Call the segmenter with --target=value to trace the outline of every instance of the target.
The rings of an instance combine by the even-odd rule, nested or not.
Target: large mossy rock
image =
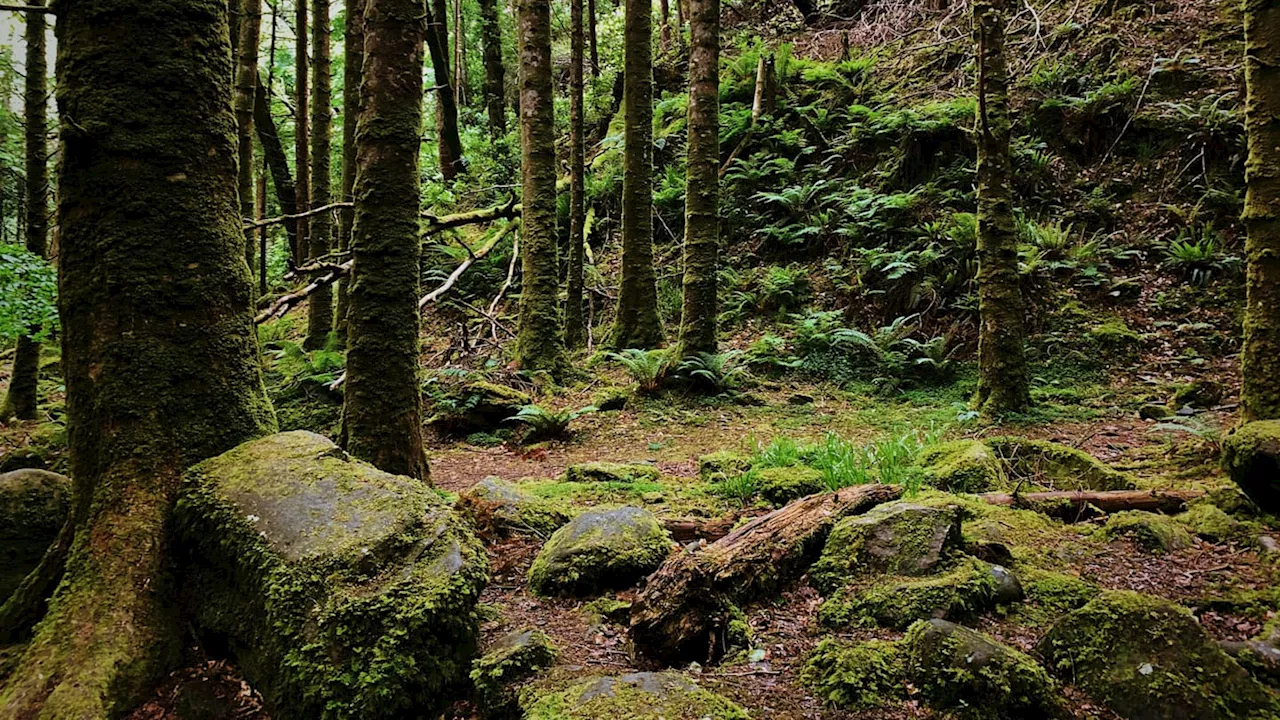
[[[520,534],[531,533],[545,537],[570,521],[570,515],[564,508],[552,502],[526,494],[518,486],[495,476],[489,476],[462,493],[458,505],[460,510],[467,514],[481,531],[491,530],[500,533]]]
[[[1209,720],[1219,718],[1274,720],[1280,712],[1275,696],[1253,678],[1215,642],[1187,610],[1168,601],[1127,591],[1108,591],[1057,621],[1036,647],[1052,672],[1087,691],[1094,700],[1103,703],[1129,720]]]
[[[1266,513],[1280,515],[1280,419],[1247,423],[1228,436],[1223,444],[1222,462],[1227,472],[1244,493]]]
[[[532,396],[514,388],[486,381],[472,381],[452,386],[444,387],[434,394],[434,401],[431,408],[432,416],[428,422],[445,431],[459,434],[492,430],[502,426],[503,422],[517,414],[521,408],[532,403]]]
[[[1017,578],[1006,568],[971,558],[964,558],[947,571],[934,576],[919,578],[892,576],[877,576],[856,582],[831,595],[819,608],[819,620],[828,627],[875,626],[904,629],[919,620],[940,619],[965,621],[1000,605],[1021,601],[1024,593]]]
[[[589,462],[570,466],[565,471],[563,479],[567,482],[611,482],[620,483],[657,482],[662,476],[657,467],[647,464],[635,463]]]
[[[973,493],[1008,490],[1018,487],[1024,491],[1045,490],[1077,490],[1100,491],[1131,489],[1135,486],[1132,476],[1114,469],[1081,450],[1052,442],[1014,437],[1001,437],[982,440],[959,440],[941,444],[923,451],[920,458],[927,484],[952,492]]]
[[[904,639],[907,674],[930,706],[970,720],[1022,720],[1026,718],[1055,718],[1062,714],[1056,684],[1042,667],[1025,654],[1001,644],[981,633],[943,620],[920,621],[909,629]]]
[[[584,512],[555,532],[539,552],[529,571],[529,583],[533,592],[544,595],[585,595],[604,590],[623,588],[634,584],[660,567],[671,550],[671,542],[664,527],[652,513],[635,507],[624,507],[613,510]]]
[[[961,527],[958,507],[929,507],[906,502],[897,502],[877,507],[864,515],[845,518],[836,525],[828,537],[821,556],[810,572],[810,582],[819,590],[829,593],[848,583],[853,577],[874,573],[915,576],[931,573],[954,551],[961,545]]]
[[[977,493],[1000,489],[1006,486],[1004,465],[991,449],[982,441],[962,439],[939,444],[925,449],[920,454],[919,461],[925,472],[925,483],[945,491],[960,493]]]
[[[564,683],[551,683],[547,686],[529,688],[521,694],[520,704],[526,720],[707,720],[748,720],[749,716],[742,708],[722,696],[703,689],[680,673],[666,672],[641,672],[615,676],[581,678]]]
[[[36,469],[20,469],[0,474],[0,605],[14,591],[30,571],[34,569],[57,536],[70,511],[71,480],[63,475]]]
[[[184,592],[205,642],[230,649],[249,681],[261,691],[275,718],[391,718],[438,713],[464,688],[476,644],[478,618],[475,605],[487,577],[486,554],[465,523],[439,494],[414,479],[391,475],[351,459],[326,438],[298,430],[252,441],[193,467],[184,477],[175,513],[176,536],[184,566]]]

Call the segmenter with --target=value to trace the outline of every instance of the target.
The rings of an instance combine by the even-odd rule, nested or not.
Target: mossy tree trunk
[[[254,124],[263,153],[264,162],[271,177],[276,197],[282,214],[288,215],[297,213],[295,187],[284,148],[274,119],[271,113],[270,99],[267,87],[260,76],[255,89]],[[284,223],[289,249],[297,248],[297,226],[293,223]]]
[[[444,0],[429,0],[426,9],[428,28],[426,41],[435,80],[435,92],[437,100],[436,124],[438,157],[443,178],[447,181],[452,181],[462,169],[462,151],[457,122],[457,111],[450,74],[448,27],[448,10]]]
[[[243,0],[240,6],[240,18],[237,24],[235,97],[234,104],[238,135],[238,188],[241,218],[253,218],[255,213],[254,155],[253,150],[255,90],[257,82],[258,47],[261,23],[261,0]],[[245,259],[251,270],[255,267],[256,244],[253,230],[245,230]]]
[[[584,159],[584,55],[583,0],[570,0],[571,57],[570,62],[570,108],[569,167],[570,171],[569,258],[565,312],[565,342],[568,347],[577,348],[585,344],[584,287],[585,244],[584,230],[585,222]]]
[[[1280,419],[1280,4],[1272,0],[1244,0],[1244,15],[1246,46],[1245,70],[1247,93],[1245,113],[1248,148],[1246,167],[1247,190],[1243,215],[1246,226],[1247,296],[1244,324],[1241,403],[1243,419],[1247,421]]]
[[[317,208],[331,204],[331,69],[329,0],[312,0],[311,81],[310,128],[311,134],[310,203]],[[325,284],[310,296],[308,304],[308,332],[303,346],[312,350],[323,347],[333,329],[333,296],[331,284]],[[333,221],[331,212],[324,212],[311,217],[309,233],[309,257],[319,258],[332,252]]]
[[[343,134],[342,159],[342,201],[354,203],[354,183],[356,171],[356,128],[359,114],[364,46],[364,2],[359,0],[347,5],[344,34]],[[341,281],[338,287],[335,327],[339,343],[345,345],[347,333],[347,315],[349,304],[350,278]],[[341,253],[349,253],[355,213],[354,208],[342,209],[339,217],[338,248]]]
[[[517,0],[520,71],[520,117],[522,148],[522,285],[516,355],[517,363],[525,370],[546,370],[557,374],[562,368],[564,354],[563,329],[558,305],[559,281],[558,244],[556,226],[556,179],[554,132],[554,99],[552,79],[550,0]]]
[[[297,213],[304,213],[310,209],[310,137],[308,110],[310,97],[308,89],[307,0],[295,0],[297,6],[295,20],[295,95],[294,100],[295,138],[295,205]],[[292,258],[297,265],[304,264],[311,255],[309,247],[309,217],[303,217],[296,220],[295,246]]]
[[[598,77],[600,72],[600,64],[598,55],[597,34],[597,19],[596,0],[587,0],[586,14],[587,28],[587,39],[589,48],[590,60],[590,65],[592,77]]]
[[[42,12],[27,13],[25,34],[26,52],[26,76],[24,82],[25,142],[25,246],[28,251],[43,257],[46,253],[48,226],[47,125],[46,40],[46,18]],[[23,421],[37,418],[39,363],[41,351],[40,343],[27,336],[20,336],[17,342],[10,384],[0,411],[0,419],[15,417]],[[42,0],[33,5],[44,5]]]
[[[622,194],[622,276],[616,318],[609,344],[615,348],[653,348],[663,344],[663,333],[657,309],[657,295],[653,256],[652,186],[653,146],[652,114],[653,108],[652,47],[652,7],[646,0],[625,0],[624,43],[624,172]]]
[[[481,20],[481,36],[483,59],[485,70],[484,88],[490,135],[493,140],[506,134],[505,75],[501,39],[501,30],[498,6],[498,0],[479,0]]]
[[[347,351],[347,374],[340,443],[349,453],[389,472],[428,480],[429,470],[423,444],[419,367],[418,309],[420,264],[419,207],[419,151],[423,98],[422,76],[424,37],[431,31],[423,21],[423,0],[369,0],[365,10],[364,70],[356,131],[355,216],[352,245],[355,273],[349,296]]]
[[[688,110],[688,140],[682,319],[679,341],[680,356],[700,352],[713,353],[717,350],[718,213],[719,129],[719,0],[686,0],[689,15],[691,44],[689,64],[690,90]]]
[[[225,3],[215,0],[60,0],[57,24],[57,91],[63,147],[59,178],[60,294],[71,476],[75,481],[73,514],[76,530],[66,571],[46,616],[0,696],[0,718],[94,719],[116,717],[143,698],[178,656],[179,637],[166,526],[183,469],[274,428],[274,418],[262,384],[251,312],[252,280],[244,260],[244,239],[237,203],[237,137],[232,105],[232,65]]]
[[[1006,0],[976,0],[973,4],[973,31],[978,57],[978,146],[977,191],[978,198],[977,233],[979,312],[979,383],[973,406],[985,415],[993,416],[1023,411],[1030,406],[1029,374],[1025,358],[1024,312],[1018,273],[1017,245],[1012,203],[1010,144],[1010,123],[1007,94],[1008,81],[1004,47]]]

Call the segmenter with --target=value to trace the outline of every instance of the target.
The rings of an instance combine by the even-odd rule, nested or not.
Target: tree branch
[[[18,5],[0,4],[0,10],[19,12],[25,12],[51,14],[56,14],[56,10],[50,7],[36,6]]]
[[[484,257],[496,247],[501,240],[513,230],[518,223],[514,220],[506,225],[503,229],[459,265],[440,287],[420,299],[418,306],[420,310],[428,304],[437,300],[454,285],[463,272],[476,261]]]
[[[521,211],[521,206],[513,195],[506,204],[498,206],[445,216],[438,216],[423,211],[422,216],[427,222],[422,229],[423,235],[430,235],[452,228],[472,224],[482,223],[505,218],[515,218],[519,216]]]
[[[300,213],[284,215],[267,219],[244,222],[243,230],[250,230],[300,219],[305,218],[336,209],[351,208],[355,206],[353,202],[337,202],[329,204]]]
[[[349,275],[354,261],[348,260],[316,278],[300,290],[280,296],[265,309],[256,315],[254,321],[255,325],[281,317],[296,305],[319,289]]]

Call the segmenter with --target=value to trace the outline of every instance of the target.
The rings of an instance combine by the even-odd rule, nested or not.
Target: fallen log
[[[865,512],[872,507],[902,496],[902,489],[896,486],[868,484],[805,497],[755,519],[703,548],[676,551],[649,580],[632,607],[630,635],[638,651],[671,662],[714,659],[722,653],[731,602],[775,592],[804,573],[816,558],[829,531],[840,518]]]
[[[715,542],[729,534],[745,515],[741,513],[732,513],[727,516],[716,518],[670,518],[663,520],[664,526],[675,542],[682,544],[703,540],[709,542]]]
[[[1122,490],[1118,491],[1059,491],[1018,494],[988,493],[979,496],[983,501],[993,504],[1033,510],[1066,521],[1082,520],[1091,516],[1091,508],[1106,513],[1135,510],[1173,514],[1184,510],[1187,502],[1204,494],[1202,491]]]
[[[444,216],[438,216],[424,211],[421,215],[425,222],[422,226],[422,235],[428,235],[435,234],[447,229],[473,224],[489,222],[500,219],[507,219],[518,218],[521,214],[522,207],[513,197],[503,205]]]

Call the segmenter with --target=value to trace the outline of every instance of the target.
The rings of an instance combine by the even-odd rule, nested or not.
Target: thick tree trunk
[[[183,469],[273,428],[274,419],[263,388],[250,313],[252,284],[244,258],[244,238],[237,203],[235,118],[232,113],[232,66],[225,4],[220,0],[59,0],[57,78],[63,152],[59,180],[60,294],[71,474],[75,482],[73,515],[76,531],[64,577],[45,617],[0,697],[0,718],[113,718],[144,697],[177,657],[179,640],[165,528]]]
[[[462,151],[457,122],[457,107],[454,100],[449,61],[448,18],[445,0],[430,0],[426,8],[428,27],[427,44],[436,85],[437,111],[436,120],[438,157],[443,178],[447,181],[452,181],[462,169]]]
[[[1017,244],[1012,205],[1010,142],[1010,123],[1007,94],[1007,71],[1004,50],[1006,0],[976,0],[973,4],[973,32],[978,55],[978,165],[977,169],[978,221],[979,361],[979,382],[973,406],[985,415],[994,416],[1026,410],[1030,405],[1029,374],[1025,358],[1023,304],[1018,274]]]
[[[322,207],[331,203],[331,71],[329,0],[312,0],[311,117],[311,129],[310,207]],[[308,331],[304,343],[306,349],[313,350],[324,347],[333,328],[333,295],[331,286],[326,286],[309,298],[308,313]],[[310,220],[309,238],[310,258],[315,260],[332,252],[332,213],[325,212],[313,216]]]
[[[481,36],[485,76],[484,92],[491,139],[496,139],[506,134],[505,75],[501,39],[501,31],[498,4],[498,0],[479,0],[481,19]]]
[[[310,209],[310,150],[308,109],[309,105],[307,29],[307,0],[295,0],[297,4],[295,28],[296,37],[295,50],[296,59],[295,70],[295,205],[297,213],[301,214]],[[297,219],[293,260],[295,265],[305,264],[311,257],[309,245],[309,215]]]
[[[354,184],[356,172],[356,133],[360,107],[360,98],[364,57],[364,2],[359,0],[347,6],[344,39],[343,133],[342,174],[342,201],[354,203]],[[337,291],[336,328],[338,340],[344,346],[347,338],[350,278],[341,281]],[[345,254],[350,252],[351,240],[355,211],[353,207],[340,210],[338,247],[340,252]]]
[[[719,124],[719,0],[686,0],[689,9],[691,46],[689,62],[690,92],[688,110],[688,140],[682,319],[679,341],[679,353],[681,357],[693,353],[713,353],[717,351],[718,218]]]
[[[569,258],[565,312],[565,343],[570,349],[585,345],[586,329],[584,312],[585,220],[584,158],[584,55],[583,0],[570,0],[570,13],[571,56],[570,65],[570,108],[569,167],[570,173]]]
[[[42,257],[46,254],[48,220],[47,133],[46,88],[46,18],[43,13],[33,12],[26,16],[26,75],[24,83],[25,143],[25,188],[26,202],[25,245],[27,250]],[[22,420],[36,419],[41,345],[27,335],[18,339],[9,387],[0,409],[0,420],[15,417]],[[35,0],[33,6],[43,6],[42,0]]]
[[[263,151],[264,161],[270,174],[281,213],[285,215],[297,214],[296,192],[285,151],[280,139],[275,121],[271,114],[268,90],[260,77],[255,89],[255,128]],[[285,228],[291,253],[297,247],[297,223],[286,223]]]
[[[649,580],[634,602],[631,615],[630,637],[642,653],[671,662],[714,659],[722,652],[729,603],[745,598],[763,598],[802,575],[816,558],[828,533],[840,518],[865,512],[876,505],[899,498],[903,491],[896,486],[871,484],[846,488],[836,492],[808,496],[754,520],[704,548],[692,552],[676,551]]]
[[[522,148],[522,286],[516,354],[517,363],[525,370],[560,372],[564,359],[564,336],[559,307],[559,270],[556,222],[556,179],[554,124],[554,96],[552,80],[550,11],[550,0],[518,0],[518,43],[520,62],[520,117]]]
[[[258,47],[261,23],[261,0],[241,0],[236,47],[236,73],[234,107],[237,124],[238,146],[238,188],[241,218],[253,218],[255,209],[253,148],[255,91],[257,83]],[[245,230],[244,254],[251,271],[255,266],[256,243],[253,230]]]
[[[1245,69],[1247,96],[1245,111],[1248,154],[1246,165],[1247,190],[1243,215],[1246,226],[1247,290],[1242,357],[1241,407],[1244,421],[1280,419],[1280,5],[1270,0],[1244,0],[1246,47]]]
[[[598,77],[600,73],[600,64],[598,55],[597,38],[597,17],[596,0],[587,0],[587,6],[586,10],[587,18],[587,33],[590,58],[590,66],[592,77]]]
[[[386,471],[429,480],[429,470],[423,444],[419,376],[418,302],[421,242],[418,225],[419,187],[419,150],[423,95],[423,39],[430,31],[423,21],[422,0],[369,0],[365,16],[364,70],[356,138],[355,222],[352,246],[355,275],[349,297],[347,371],[340,443],[346,451]]]
[[[652,10],[648,0],[625,0],[624,45],[624,170],[622,194],[622,274],[615,325],[611,335],[610,345],[617,349],[659,347],[663,342],[663,333],[657,309],[656,279],[653,262],[652,182],[653,150],[652,110],[653,100],[652,57]]]

